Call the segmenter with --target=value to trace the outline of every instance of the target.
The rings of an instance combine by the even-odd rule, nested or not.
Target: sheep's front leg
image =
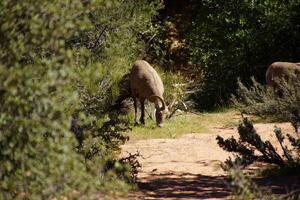
[[[134,105],[134,117],[135,125],[138,125],[137,118],[137,98],[135,97],[133,97]]]
[[[143,124],[144,126],[145,122],[145,104],[144,106],[145,99],[143,98],[140,99],[141,109],[141,116],[140,120],[141,124]]]

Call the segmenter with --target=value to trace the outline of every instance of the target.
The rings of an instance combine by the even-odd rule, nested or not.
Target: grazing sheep
[[[164,88],[162,81],[160,77],[153,67],[151,67],[149,63],[143,60],[137,60],[134,64],[131,70],[130,75],[130,82],[131,94],[134,100],[135,116],[135,124],[138,124],[137,119],[137,99],[139,99],[141,106],[141,114],[140,123],[145,124],[144,116],[145,114],[145,108],[144,103],[146,99],[155,104],[156,111],[155,115],[156,119],[156,123],[158,127],[162,127],[163,120],[168,112],[168,108],[163,98]]]
[[[274,88],[274,89],[278,88],[278,84],[276,82],[277,80],[275,79],[283,78],[286,80],[288,80],[288,78],[291,74],[300,75],[300,63],[282,62],[273,62],[269,67],[266,73],[266,81],[267,85],[268,85]]]

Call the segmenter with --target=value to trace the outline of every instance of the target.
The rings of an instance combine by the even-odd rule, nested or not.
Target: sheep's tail
[[[166,108],[165,101],[162,99],[163,98],[157,95],[153,95],[149,97],[155,97],[159,99],[161,101],[162,105],[162,110],[165,110]]]

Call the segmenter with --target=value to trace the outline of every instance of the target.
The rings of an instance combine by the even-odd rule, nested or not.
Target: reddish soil
[[[227,138],[233,135],[237,138],[237,130],[219,127],[213,127],[215,134],[187,134],[175,139],[152,139],[130,142],[123,146],[123,154],[139,152],[143,156],[139,158],[142,167],[138,176],[138,182],[139,190],[130,194],[128,199],[193,199],[225,199],[229,197],[230,193],[229,183],[227,182],[226,173],[220,168],[220,164],[228,158],[231,154],[218,147],[215,137],[219,135]],[[274,193],[286,193],[289,189],[300,188],[299,182],[287,177],[282,181],[283,177],[270,179],[264,178],[255,180],[257,183],[271,188]],[[270,123],[268,124],[257,124],[254,126],[263,139],[268,139],[279,147],[275,137],[272,131],[275,124]],[[285,133],[287,132],[291,133],[293,129],[288,123],[277,124],[277,126],[282,128]],[[251,169],[259,167],[257,165],[253,165]]]

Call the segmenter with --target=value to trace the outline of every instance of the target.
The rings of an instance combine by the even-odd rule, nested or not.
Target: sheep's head
[[[163,126],[163,122],[167,115],[170,114],[169,109],[169,108],[166,104],[162,97],[155,95],[149,97],[152,98],[152,101],[155,101],[155,107],[156,107],[155,111],[155,115],[156,123],[158,127],[162,127]]]

